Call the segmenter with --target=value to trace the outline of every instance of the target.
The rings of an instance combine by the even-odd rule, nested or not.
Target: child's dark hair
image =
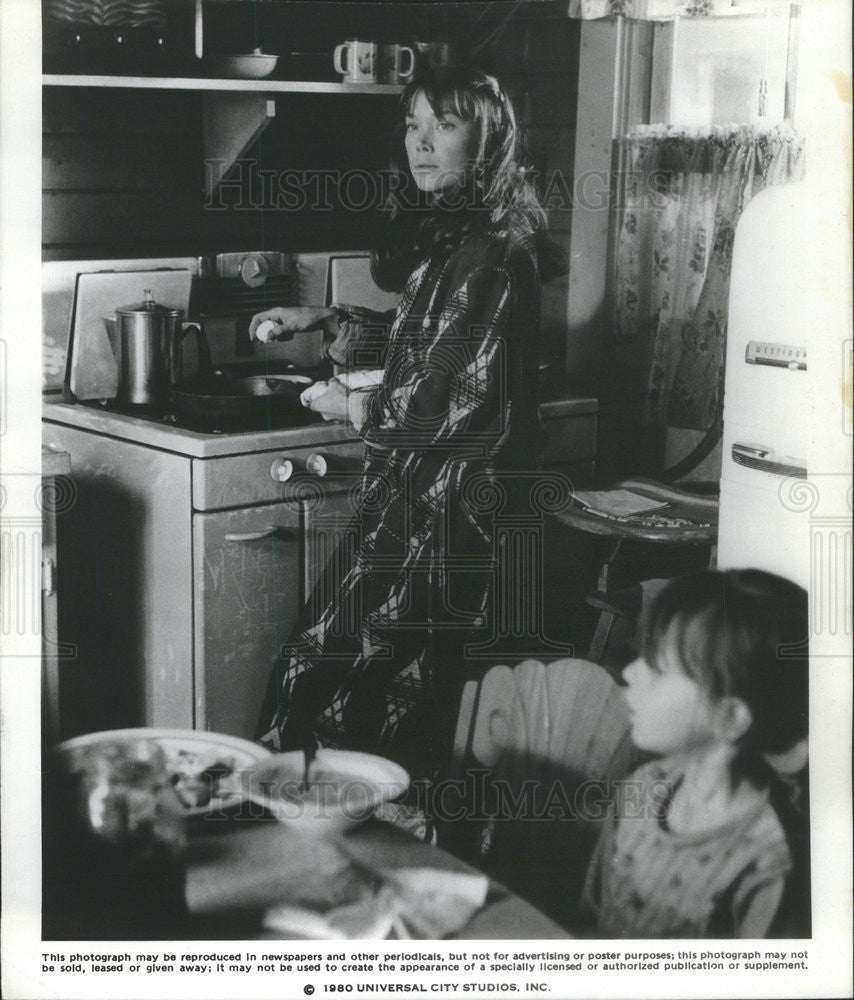
[[[737,697],[750,708],[753,723],[738,742],[743,753],[734,769],[761,781],[765,769],[761,762],[765,755],[783,755],[808,734],[808,601],[806,592],[791,581],[758,569],[695,572],[669,582],[654,600],[645,623],[644,656],[655,667],[666,647],[674,652],[685,672],[715,698]]]
[[[393,180],[385,207],[386,225],[371,259],[374,278],[382,287],[398,290],[417,264],[436,253],[454,250],[467,235],[486,230],[513,231],[528,239],[545,230],[546,216],[535,191],[532,172],[526,165],[519,132],[511,102],[494,77],[470,66],[439,67],[411,81],[401,97],[399,121],[391,142],[389,157]],[[478,122],[480,131],[476,163],[465,189],[449,207],[418,191],[410,174],[404,146],[405,117],[420,95],[424,95],[438,116],[450,109],[463,120]]]

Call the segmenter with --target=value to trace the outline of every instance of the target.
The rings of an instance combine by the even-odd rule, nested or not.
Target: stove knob
[[[294,464],[290,459],[285,458],[275,459],[270,469],[271,478],[276,482],[283,483],[288,481],[294,473],[295,469]]]
[[[267,261],[264,258],[254,254],[249,254],[243,260],[240,265],[240,275],[243,282],[247,287],[254,288],[263,285],[268,274],[269,269]]]
[[[328,463],[326,458],[322,454],[316,453],[312,453],[308,458],[306,462],[306,468],[308,472],[318,477],[323,477],[327,475],[328,469]]]

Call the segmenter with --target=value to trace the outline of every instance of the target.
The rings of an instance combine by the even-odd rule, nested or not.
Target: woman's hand
[[[296,333],[318,329],[322,327],[332,333],[337,326],[337,315],[333,309],[321,306],[289,306],[275,308],[256,314],[250,322],[249,329],[250,338],[264,342],[291,339]]]
[[[349,392],[341,382],[334,378],[325,384],[325,391],[315,395],[310,392],[304,402],[308,409],[320,413],[325,420],[345,420],[349,417],[348,404]]]

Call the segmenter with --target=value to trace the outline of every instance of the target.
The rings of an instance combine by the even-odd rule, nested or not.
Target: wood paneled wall
[[[571,232],[577,101],[580,22],[562,17],[510,23],[493,45],[484,47],[484,64],[500,77],[512,99],[533,160],[541,172],[541,190],[548,213],[550,234],[569,256]],[[565,371],[567,329],[568,274],[544,284],[542,300],[543,353],[555,382],[561,382]]]
[[[200,97],[197,93],[132,90],[113,91],[100,88],[45,88],[43,106],[43,242],[45,259],[74,259],[171,255],[195,243],[199,231],[203,174],[202,170]]]

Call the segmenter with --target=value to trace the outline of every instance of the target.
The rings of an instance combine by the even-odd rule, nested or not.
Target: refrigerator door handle
[[[745,467],[785,477],[807,478],[807,472],[806,461],[799,458],[793,458],[788,456],[783,459],[779,459],[771,448],[756,444],[733,442],[731,449],[731,454],[734,462]]]

